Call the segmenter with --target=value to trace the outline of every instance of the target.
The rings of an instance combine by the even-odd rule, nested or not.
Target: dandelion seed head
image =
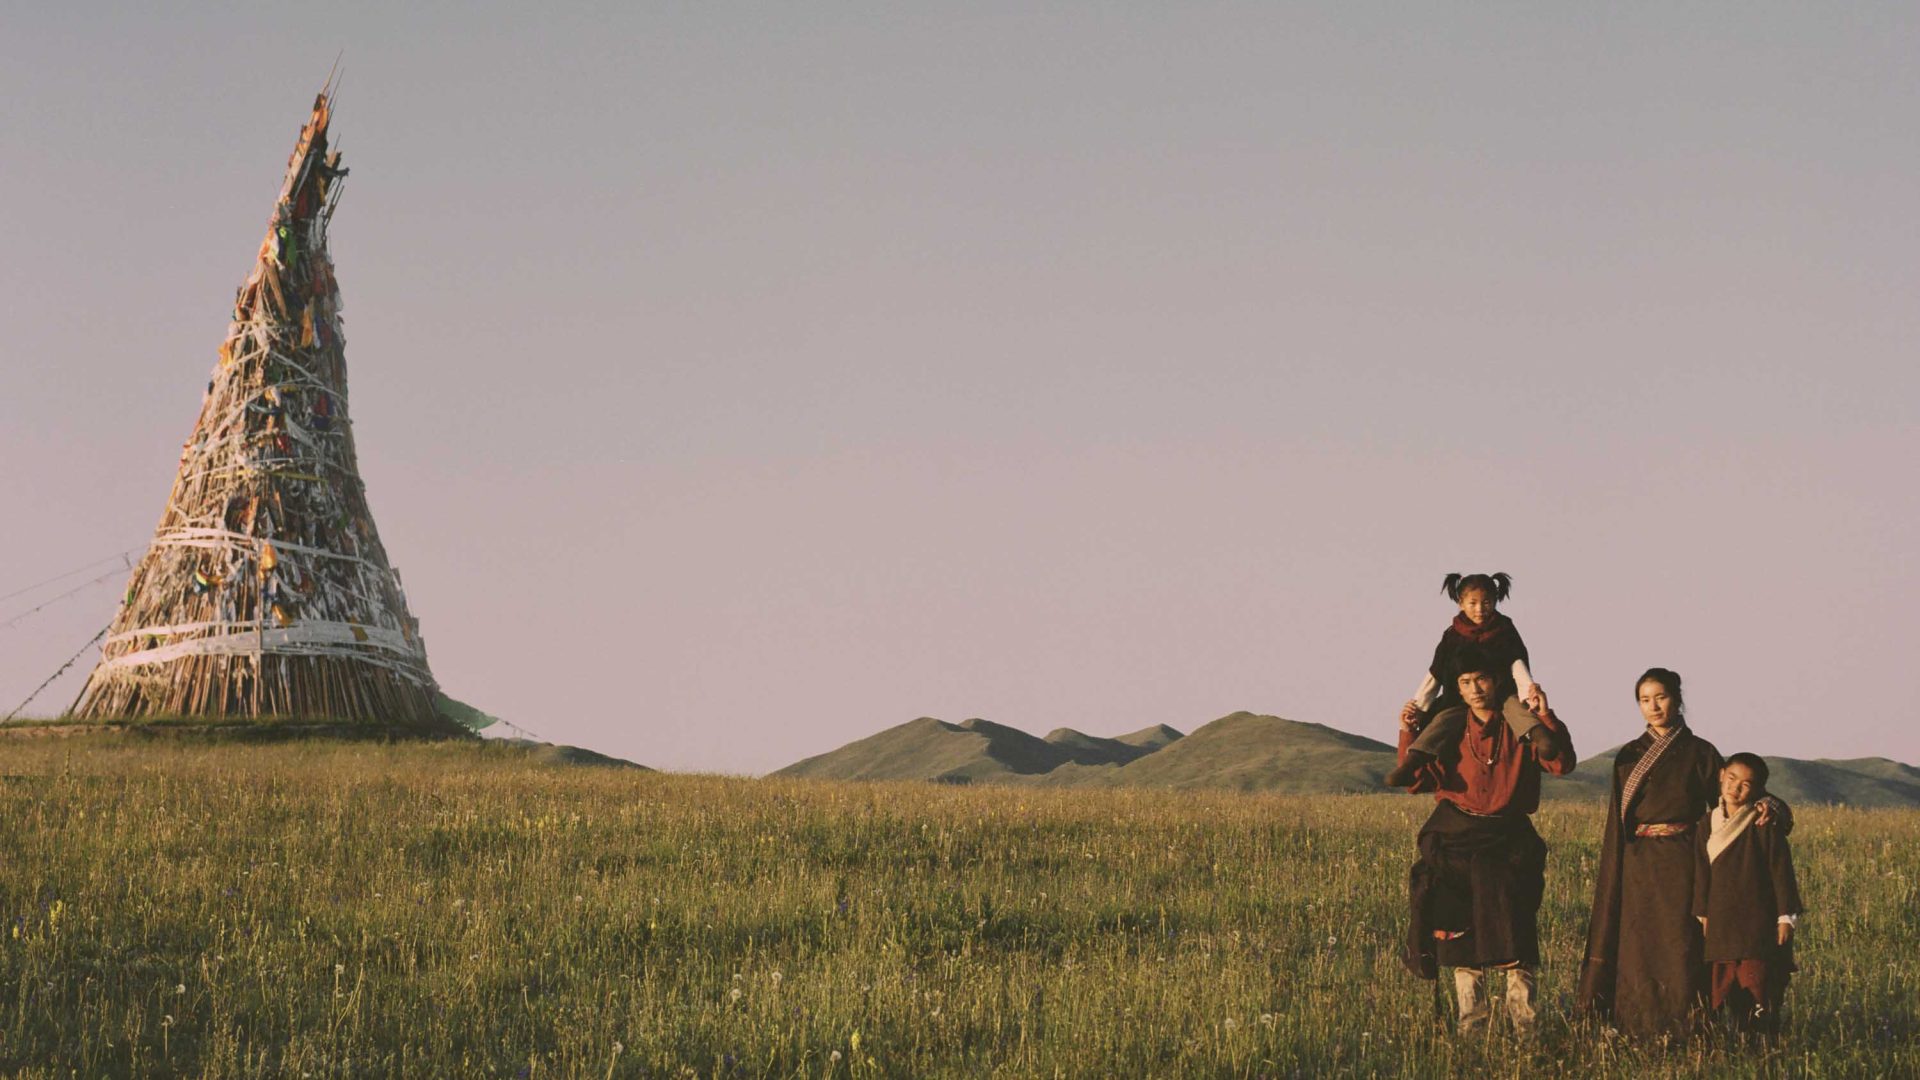
[[[176,985],[175,990],[176,995],[184,995],[186,992],[186,988],[183,983]]]

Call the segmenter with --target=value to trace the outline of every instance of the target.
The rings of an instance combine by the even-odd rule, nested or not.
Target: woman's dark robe
[[[1713,745],[1683,727],[1639,784],[1622,822],[1620,799],[1625,780],[1654,742],[1650,732],[1623,746],[1616,755],[1586,950],[1577,1001],[1580,1007],[1609,1017],[1626,1034],[1645,1038],[1681,1029],[1705,989],[1701,931],[1692,913],[1695,861],[1692,829],[1717,796],[1721,756]],[[1690,828],[1685,834],[1663,837],[1632,836],[1636,825],[1677,822]]]

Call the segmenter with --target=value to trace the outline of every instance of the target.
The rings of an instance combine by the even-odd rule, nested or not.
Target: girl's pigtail
[[[1457,603],[1460,597],[1460,587],[1465,575],[1456,572],[1447,575],[1443,583],[1443,593],[1451,600]]]
[[[1510,592],[1512,579],[1510,574],[1498,571],[1490,576],[1495,585],[1496,597],[1496,602],[1503,602],[1507,599]]]

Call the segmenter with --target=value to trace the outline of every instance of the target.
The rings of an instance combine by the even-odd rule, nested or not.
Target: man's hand
[[[1410,731],[1416,730],[1420,727],[1421,711],[1416,703],[1410,699],[1404,704],[1400,713],[1399,720],[1401,727]]]
[[[1795,928],[1789,923],[1782,922],[1777,924],[1777,941],[1780,946],[1786,946],[1791,942]]]
[[[1774,819],[1774,811],[1775,801],[1770,795],[1760,799],[1756,804],[1756,813],[1754,821],[1755,825],[1764,826],[1771,824]]]

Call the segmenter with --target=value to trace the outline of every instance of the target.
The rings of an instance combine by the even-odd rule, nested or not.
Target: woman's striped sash
[[[1622,785],[1620,803],[1621,820],[1625,822],[1628,809],[1633,797],[1644,778],[1681,729],[1677,724],[1669,729],[1665,737],[1657,737],[1636,764]]]

